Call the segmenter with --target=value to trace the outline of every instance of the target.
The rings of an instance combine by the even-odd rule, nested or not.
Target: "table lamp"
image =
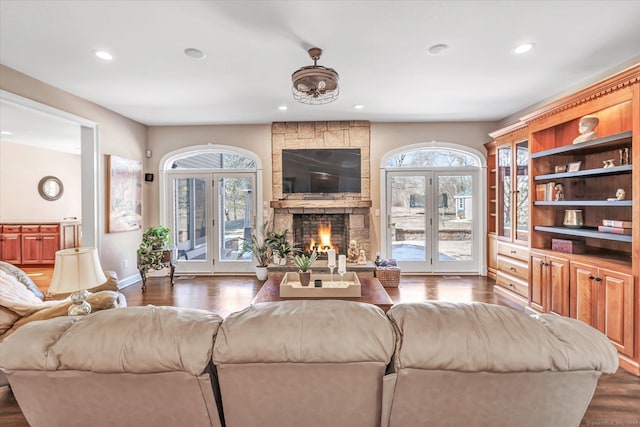
[[[86,290],[97,286],[103,283],[107,280],[101,267],[96,248],[88,247],[70,249],[60,250],[56,252],[54,270],[49,290],[50,294],[67,293],[71,293],[71,299],[73,303],[68,310],[68,316],[91,314],[91,306],[86,300],[88,293]]]

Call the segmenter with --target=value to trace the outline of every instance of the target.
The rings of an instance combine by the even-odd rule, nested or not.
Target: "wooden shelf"
[[[532,159],[560,154],[577,154],[581,155],[613,150],[614,149],[631,146],[632,140],[632,130],[601,138],[581,143],[558,147],[530,154]]]
[[[621,235],[610,233],[597,232],[597,228],[588,228],[588,227],[576,229],[563,227],[543,226],[534,226],[534,230],[539,231],[561,234],[591,238],[632,243],[632,236],[628,235]]]
[[[618,166],[607,168],[590,169],[573,172],[568,172],[548,174],[535,176],[533,180],[539,181],[557,179],[568,178],[591,177],[595,177],[626,174],[632,173],[633,169],[633,165],[625,165],[621,166]]]
[[[566,200],[562,201],[535,201],[533,205],[540,206],[596,206],[617,207],[621,207],[632,206],[633,202],[632,200],[613,201],[599,200],[579,200],[569,201]]]

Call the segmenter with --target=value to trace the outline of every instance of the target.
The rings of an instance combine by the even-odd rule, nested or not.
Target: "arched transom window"
[[[420,149],[412,149],[390,156],[385,163],[386,168],[422,168],[445,167],[481,167],[480,160],[474,155],[461,151],[449,148],[445,149],[439,148],[424,148]]]

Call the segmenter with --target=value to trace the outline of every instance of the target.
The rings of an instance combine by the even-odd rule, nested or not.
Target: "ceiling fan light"
[[[313,48],[308,50],[310,55],[314,61],[314,65],[300,68],[292,74],[292,92],[295,100],[302,103],[314,105],[326,104],[336,100],[339,94],[338,73],[333,69],[317,65],[317,61],[323,51],[318,48]]]

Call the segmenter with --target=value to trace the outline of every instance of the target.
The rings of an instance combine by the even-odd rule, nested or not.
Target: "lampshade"
[[[90,247],[59,250],[55,255],[55,263],[53,275],[49,289],[49,293],[55,294],[75,292],[95,287],[103,283],[107,280],[101,267],[96,248]]]
[[[308,50],[309,54],[314,61],[314,65],[300,68],[292,74],[292,91],[294,99],[302,103],[311,104],[325,104],[335,101],[338,97],[339,92],[338,79],[338,73],[333,69],[317,65],[317,61],[322,53],[321,48],[312,48]]]

